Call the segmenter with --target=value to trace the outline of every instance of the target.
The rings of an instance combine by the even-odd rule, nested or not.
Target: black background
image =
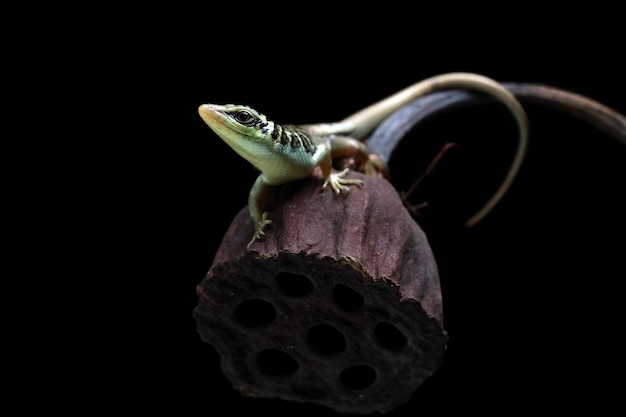
[[[500,81],[541,83],[582,94],[626,114],[623,52],[608,24],[593,32],[578,23],[548,19],[509,21],[509,14],[483,21],[412,12],[361,16],[306,10],[288,17],[262,9],[231,5],[228,14],[191,10],[136,17],[140,30],[125,42],[113,72],[126,83],[118,100],[124,103],[124,114],[110,108],[108,119],[121,119],[113,146],[123,154],[107,168],[107,176],[124,169],[124,179],[111,186],[111,200],[101,202],[115,215],[113,230],[120,245],[111,257],[123,260],[107,279],[117,296],[106,301],[112,310],[124,311],[123,317],[104,339],[108,357],[98,379],[113,371],[115,382],[92,402],[101,407],[208,415],[259,412],[283,416],[312,411],[321,416],[336,415],[330,408],[240,396],[221,373],[218,354],[198,337],[192,312],[197,302],[195,289],[210,267],[220,241],[234,215],[243,207],[257,173],[208,129],[196,111],[202,102],[250,104],[281,124],[336,121],[423,78],[451,71],[475,72]],[[495,108],[468,109],[439,117],[419,128],[390,163],[393,184],[404,190],[445,142],[454,141],[462,145],[450,152],[414,199],[430,202],[419,221],[427,234],[439,266],[444,306],[444,326],[451,337],[440,369],[417,390],[411,401],[388,414],[392,416],[440,414],[460,409],[467,412],[548,411],[621,406],[623,305],[619,289],[624,277],[626,148],[587,124],[549,109],[528,105],[532,144],[516,183],[496,210],[473,230],[460,227],[501,179],[516,139],[515,128],[506,111]]]

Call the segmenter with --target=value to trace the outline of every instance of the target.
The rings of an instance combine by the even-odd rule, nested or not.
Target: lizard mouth
[[[198,110],[199,114],[204,121],[210,128],[216,132],[227,130],[233,130],[225,121],[226,117],[220,110],[221,106],[214,105],[210,104],[202,104]]]
[[[201,104],[198,109],[199,114],[204,121],[209,127],[212,130],[221,138],[232,146],[233,146],[231,142],[234,140],[233,135],[240,135],[244,133],[231,123],[227,122],[229,117],[225,114],[225,109],[222,105],[208,104]]]
[[[209,104],[204,104],[199,107],[198,111],[202,119],[209,124],[214,121],[218,120],[218,118],[216,114],[217,113],[217,109],[213,106]]]

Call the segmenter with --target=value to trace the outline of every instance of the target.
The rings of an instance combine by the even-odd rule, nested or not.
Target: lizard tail
[[[510,187],[518,172],[524,159],[528,145],[528,119],[525,111],[515,96],[501,84],[491,78],[477,74],[464,72],[453,72],[434,76],[418,82],[387,98],[373,104],[335,124],[334,130],[346,132],[346,134],[356,139],[362,140],[374,130],[381,122],[398,109],[421,97],[434,92],[451,89],[466,89],[478,91],[492,96],[503,103],[510,110],[518,126],[519,136],[518,144],[514,158],[502,183],[485,205],[464,224],[469,229],[485,217],[501,199]]]

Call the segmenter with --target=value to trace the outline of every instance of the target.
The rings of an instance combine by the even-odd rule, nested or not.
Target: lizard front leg
[[[340,172],[336,173],[332,172],[332,160],[331,151],[327,144],[323,144],[318,147],[318,152],[316,152],[315,159],[317,165],[321,168],[325,181],[322,188],[326,188],[329,184],[335,193],[339,195],[342,191],[349,192],[349,185],[355,185],[362,186],[363,182],[358,179],[351,179],[343,178],[347,173],[350,170],[347,168]]]
[[[255,230],[252,238],[247,247],[248,250],[255,240],[260,239],[265,234],[263,230],[265,226],[270,224],[273,222],[268,219],[269,213],[267,212],[263,212],[262,209],[269,186],[266,182],[262,173],[257,178],[250,191],[248,199],[248,204],[249,212],[254,224]]]

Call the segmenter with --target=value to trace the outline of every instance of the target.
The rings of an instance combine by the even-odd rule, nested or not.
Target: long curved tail
[[[328,125],[330,133],[347,135],[355,139],[362,140],[368,136],[382,121],[395,111],[420,97],[435,92],[448,89],[468,89],[488,94],[500,101],[510,110],[518,126],[519,137],[517,149],[509,169],[502,183],[485,205],[464,224],[466,228],[472,227],[486,216],[501,199],[508,190],[517,175],[525,156],[528,145],[529,128],[526,112],[516,97],[501,84],[491,78],[478,74],[463,72],[454,72],[434,76],[418,82],[345,118],[339,122]]]

